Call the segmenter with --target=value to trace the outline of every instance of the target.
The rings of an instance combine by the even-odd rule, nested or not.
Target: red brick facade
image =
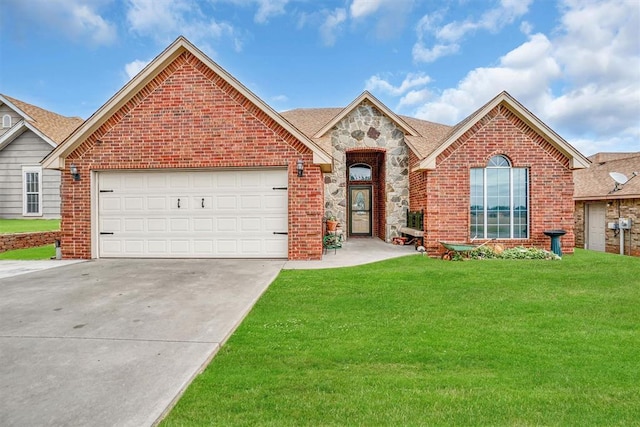
[[[29,248],[42,246],[55,243],[55,241],[60,239],[61,233],[58,231],[50,231],[48,232],[36,232],[24,233],[0,234],[0,253],[12,250]]]
[[[529,182],[530,238],[499,240],[506,247],[519,246],[549,248],[550,240],[542,231],[550,229],[563,229],[568,232],[561,240],[563,253],[573,253],[574,243],[574,224],[573,179],[567,158],[516,116],[507,107],[498,106],[474,125],[437,157],[437,169],[423,172],[413,172],[410,177],[411,193],[411,210],[425,209],[425,244],[429,254],[436,255],[444,251],[438,241],[468,241],[470,226],[470,168],[484,168],[490,157],[499,154],[508,157],[514,167],[529,169]],[[411,154],[410,164],[415,165],[418,159]]]
[[[83,179],[74,182],[69,173],[62,173],[62,252],[64,258],[92,258],[91,250],[91,172],[118,169],[169,169],[182,168],[287,167],[289,172],[289,259],[320,259],[322,252],[323,183],[320,168],[314,165],[311,151],[302,143],[192,54],[185,51],[107,120],[72,153],[66,158],[66,165],[75,164]],[[296,161],[303,158],[305,166],[304,178],[296,176]]]

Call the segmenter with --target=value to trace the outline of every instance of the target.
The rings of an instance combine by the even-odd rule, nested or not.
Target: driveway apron
[[[139,426],[152,425],[195,376],[202,370],[278,274],[285,261],[260,260],[120,260],[108,259],[76,264],[0,279],[0,426],[50,425],[81,426]]]

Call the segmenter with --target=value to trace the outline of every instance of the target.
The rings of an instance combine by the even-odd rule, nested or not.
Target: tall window
[[[5,114],[2,118],[2,127],[5,128],[10,128],[12,123],[12,119],[10,115],[9,114]]]
[[[372,181],[372,171],[370,166],[362,163],[358,163],[360,164],[355,164],[349,167],[349,181]]]
[[[498,155],[491,158],[485,168],[472,168],[470,176],[471,189],[470,194],[470,236],[481,238],[512,238],[517,239],[528,238],[529,226],[528,187],[528,168],[514,168],[505,156]]]
[[[22,172],[23,170],[23,215],[28,216],[42,216],[42,171],[40,166],[24,166]]]

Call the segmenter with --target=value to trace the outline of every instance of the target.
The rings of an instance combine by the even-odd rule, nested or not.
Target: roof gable
[[[331,156],[298,129],[293,126],[268,105],[249,90],[237,80],[193,45],[184,37],[180,36],[137,75],[132,79],[77,129],[42,162],[44,167],[54,169],[63,169],[65,165],[65,159],[69,155],[118,111],[133,98],[139,95],[140,91],[161,73],[181,55],[186,52],[194,56],[213,72],[243,96],[305,146],[312,151],[314,163],[320,165],[323,170],[330,170],[332,162]]]
[[[414,170],[422,170],[435,169],[437,165],[437,157],[495,108],[499,106],[504,106],[569,159],[569,164],[572,169],[579,169],[589,167],[590,161],[567,142],[528,110],[507,92],[504,91],[474,112],[451,129],[449,133],[440,144],[428,155],[424,158]]]
[[[394,113],[380,101],[367,91],[365,91],[341,111],[312,136],[315,138],[321,138],[338,123],[345,118],[362,103],[369,102],[403,131],[406,135],[419,136],[418,132],[404,120]]]
[[[6,105],[22,117],[23,121],[16,124],[21,126],[25,123],[29,124],[33,131],[50,145],[54,148],[60,143],[74,130],[84,121],[78,117],[67,117],[58,114],[8,96],[0,94],[0,102]]]

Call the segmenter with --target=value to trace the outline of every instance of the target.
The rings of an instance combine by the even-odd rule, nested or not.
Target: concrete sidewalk
[[[33,272],[69,265],[74,264],[79,262],[83,262],[83,260],[35,260],[31,261],[13,260],[0,260],[0,279]]]
[[[356,238],[351,238],[344,242],[342,248],[327,250],[322,259],[317,261],[286,261],[284,265],[283,269],[313,269],[334,268],[361,265],[388,259],[410,255],[419,255],[413,245],[400,246],[386,243],[378,238],[368,238],[358,237]]]

